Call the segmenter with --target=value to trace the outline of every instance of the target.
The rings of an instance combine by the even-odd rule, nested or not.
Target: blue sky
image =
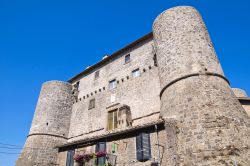
[[[0,0],[0,78],[1,82],[0,87],[0,107],[1,113],[0,120],[0,166],[13,166],[18,155],[16,154],[6,154],[1,152],[19,153],[21,149],[4,149],[3,143],[23,146],[29,130],[40,89],[42,83],[48,80],[67,80],[84,69],[98,61],[106,54],[110,54],[131,42],[151,31],[153,21],[157,15],[166,9],[179,5],[191,5],[195,7],[200,11],[207,26],[226,76],[230,81],[232,87],[239,87],[245,89],[250,96],[249,58],[250,54],[249,46],[250,40],[250,2],[241,0],[188,0],[184,1],[180,0],[95,0],[88,1],[80,0],[67,1],[61,0],[24,0],[20,1],[6,0]]]

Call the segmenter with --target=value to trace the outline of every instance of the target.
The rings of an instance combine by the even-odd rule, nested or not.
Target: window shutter
[[[141,133],[137,136],[136,137],[136,149],[137,159],[138,161],[142,161],[143,160],[142,145]]]
[[[149,160],[151,157],[151,152],[150,139],[150,135],[147,133],[140,133],[136,138],[136,147],[137,159],[138,161],[142,161]]]
[[[67,155],[66,166],[73,166],[74,164],[73,155],[74,157],[74,150],[69,150],[67,153]]]
[[[143,149],[143,160],[149,160],[151,158],[151,154],[150,139],[150,135],[147,133],[142,133],[142,143],[143,147],[142,145]]]

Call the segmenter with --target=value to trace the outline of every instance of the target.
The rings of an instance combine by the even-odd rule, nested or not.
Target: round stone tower
[[[161,115],[165,122],[165,129],[167,134],[166,151],[166,156],[171,166],[178,165],[230,165],[234,164],[241,165],[246,165],[250,163],[250,119],[232,91],[227,80],[224,76],[222,69],[215,52],[205,25],[199,13],[192,7],[182,6],[184,7],[175,7],[165,11],[158,16],[155,21],[153,27],[154,42],[156,47],[157,60],[159,68],[159,73],[161,89],[160,98],[161,96]]]
[[[36,108],[32,123],[31,128],[24,147],[20,156],[16,163],[16,166],[45,166],[56,165],[57,155],[57,151],[54,147],[61,144],[66,143],[70,122],[71,111],[73,102],[73,97],[71,92],[72,88],[71,84],[65,82],[59,81],[50,81],[44,83],[42,87]]]

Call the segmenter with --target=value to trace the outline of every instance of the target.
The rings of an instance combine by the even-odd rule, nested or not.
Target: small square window
[[[89,109],[95,108],[95,99],[91,99],[89,102]]]
[[[99,71],[96,71],[95,74],[95,79],[98,79],[99,77]]]
[[[115,79],[113,81],[112,79],[109,83],[109,89],[111,90],[117,87],[116,86],[117,83]]]
[[[125,56],[125,63],[126,63],[130,62],[130,54],[129,54]]]
[[[137,69],[132,71],[132,75],[133,77],[137,77],[140,76],[140,72],[139,68]]]

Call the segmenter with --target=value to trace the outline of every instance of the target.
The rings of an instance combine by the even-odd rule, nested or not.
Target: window
[[[95,79],[98,79],[99,77],[99,71],[96,71],[95,74]]]
[[[76,82],[73,86],[72,94],[76,97],[78,95],[79,87],[79,83],[81,82],[77,81],[79,82]]]
[[[67,155],[66,166],[73,166],[74,164],[73,155],[74,157],[74,150],[69,150],[67,153]]]
[[[79,83],[79,81],[74,84],[74,88],[78,90],[79,86],[80,81]]]
[[[118,111],[116,110],[108,112],[108,130],[113,130],[113,129],[117,128],[118,118],[117,119],[118,115]]]
[[[89,102],[89,109],[95,108],[95,99],[91,99]]]
[[[98,152],[105,151],[106,153],[106,142],[99,142],[96,144],[96,148],[95,151]],[[97,166],[101,165],[101,166],[105,164],[106,160],[106,157],[97,157],[96,161],[96,165],[99,165]]]
[[[153,57],[154,65],[155,66],[157,67],[157,58],[155,53]]]
[[[125,56],[125,63],[126,63],[130,62],[130,54],[129,54]]]
[[[140,72],[139,68],[137,69],[132,71],[132,75],[133,77],[137,77],[140,76]]]
[[[112,79],[109,83],[109,89],[111,90],[115,88],[116,88],[116,83],[117,83],[115,79],[113,81]]]
[[[150,159],[151,157],[151,150],[150,141],[150,137],[149,133],[139,133],[136,137],[136,148],[137,160],[140,161],[145,161]]]

